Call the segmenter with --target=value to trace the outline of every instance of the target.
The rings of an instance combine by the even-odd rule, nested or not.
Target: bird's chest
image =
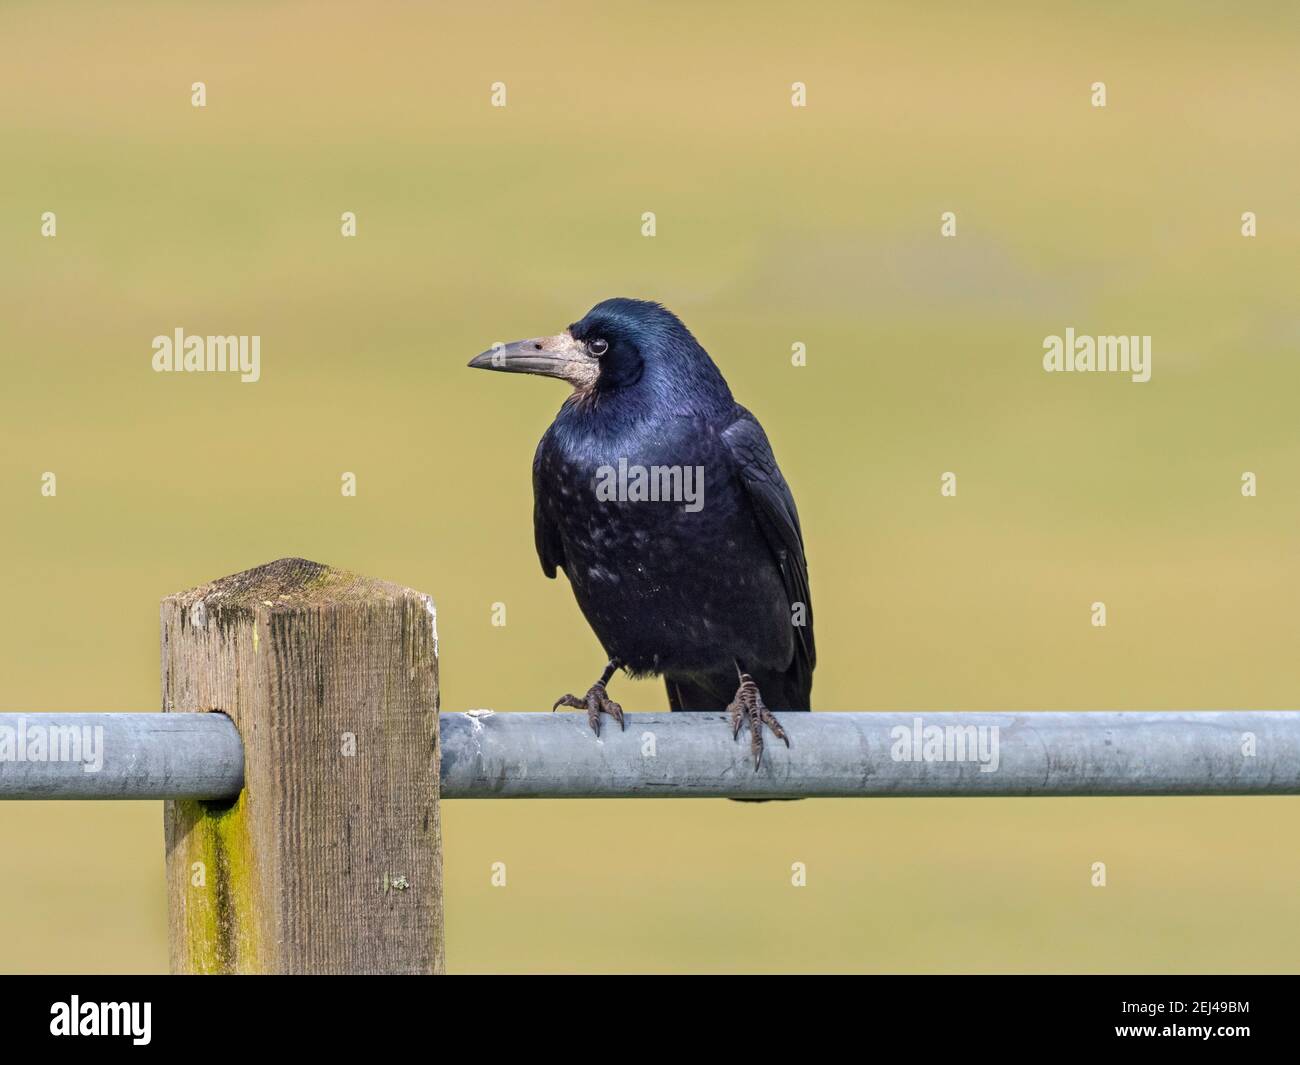
[[[568,578],[580,592],[618,586],[623,594],[650,590],[687,579],[702,565],[719,566],[719,557],[739,546],[737,540],[753,522],[724,452],[706,435],[699,438],[650,439],[635,447],[580,450],[543,457],[538,484],[539,504],[558,530],[564,547]]]
[[[704,670],[738,657],[747,661],[776,661],[788,652],[789,628],[783,622],[780,582],[744,487],[722,442],[705,430],[695,435],[649,436],[635,448],[540,448],[535,483],[539,510],[561,544],[564,569],[582,611],[608,652],[635,671]]]

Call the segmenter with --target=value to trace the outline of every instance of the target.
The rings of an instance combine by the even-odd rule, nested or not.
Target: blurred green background
[[[470,372],[464,362],[494,341],[557,331],[611,294],[659,298],[681,314],[767,429],[799,502],[809,549],[820,655],[813,700],[818,710],[1287,708],[1300,702],[1293,622],[1299,594],[1300,445],[1296,425],[1300,20],[1294,5],[998,5],[832,5],[9,2],[0,7],[0,466],[1,711],[158,708],[158,600],[168,593],[284,555],[299,555],[414,586],[439,602],[444,709],[536,710],[591,681],[603,660],[564,583],[542,578],[532,544],[530,456],[565,392],[559,383]],[[1292,971],[1300,946],[1295,799],[828,801],[752,806],[723,802],[450,802],[444,807],[451,971]],[[161,807],[157,804],[0,804],[0,971],[148,971],[166,969]],[[262,381],[152,372],[150,339],[174,330],[262,335]],[[1065,330],[1153,335],[1153,380],[1043,373],[1041,341]],[[619,680],[612,692],[631,711],[664,708],[661,685]],[[940,498],[940,473],[958,473],[958,498]],[[1241,212],[1258,213],[1259,237],[1240,236]],[[357,212],[359,236],[340,237],[341,212]],[[40,237],[41,212],[57,212],[58,237]],[[1107,862],[1109,887],[1090,887],[1092,862]],[[1093,600],[1107,602],[1108,628],[1088,623]],[[791,82],[807,82],[808,107],[790,106]],[[191,82],[207,82],[207,108],[190,106]],[[341,497],[341,472],[357,473],[358,497]],[[1259,498],[1240,495],[1245,470],[1258,474]],[[1108,107],[1090,106],[1092,82],[1107,83]],[[657,212],[658,236],[640,236],[642,212]],[[507,83],[508,107],[489,106],[494,81]],[[789,885],[794,861],[808,864],[808,887]],[[958,213],[958,236],[938,235],[946,210]],[[508,888],[490,886],[495,861],[508,864]],[[43,472],[57,473],[58,497],[40,496]],[[791,367],[792,343],[807,344],[807,367]]]

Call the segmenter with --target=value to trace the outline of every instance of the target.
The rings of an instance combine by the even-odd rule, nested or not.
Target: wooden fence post
[[[299,559],[284,559],[163,599],[161,611],[163,711],[227,713],[245,744],[245,788],[232,805],[170,800],[165,805],[171,969],[179,973],[439,973],[444,969],[439,782],[437,636],[433,602],[425,594]]]

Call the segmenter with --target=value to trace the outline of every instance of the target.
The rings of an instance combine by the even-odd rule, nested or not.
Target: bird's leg
[[[600,713],[607,713],[619,722],[621,731],[626,728],[621,706],[609,698],[606,691],[607,684],[620,665],[619,659],[611,659],[599,679],[587,692],[585,696],[580,698],[571,694],[567,694],[558,699],[553,706],[553,711],[562,705],[587,710],[589,724],[598,737],[600,733]]]
[[[748,724],[750,732],[750,744],[756,773],[760,767],[763,751],[763,725],[770,727],[775,735],[789,747],[789,739],[772,712],[764,704],[758,687],[751,676],[737,663],[739,686],[733,701],[726,707],[733,734],[733,740],[738,737],[742,725]]]

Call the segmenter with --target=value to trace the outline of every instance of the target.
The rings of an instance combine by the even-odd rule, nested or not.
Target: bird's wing
[[[536,548],[544,574],[549,578],[556,578],[557,567],[564,567],[565,559],[558,529],[545,513],[542,502],[544,493],[539,483],[547,440],[544,436],[535,455],[533,467],[534,511],[534,527]]]
[[[760,424],[747,410],[737,404],[737,418],[721,434],[753,505],[758,522],[779,566],[790,604],[803,603],[805,625],[796,627],[797,642],[796,657],[802,657],[810,673],[816,662],[808,571],[797,510],[790,488],[779,470],[769,442]]]

